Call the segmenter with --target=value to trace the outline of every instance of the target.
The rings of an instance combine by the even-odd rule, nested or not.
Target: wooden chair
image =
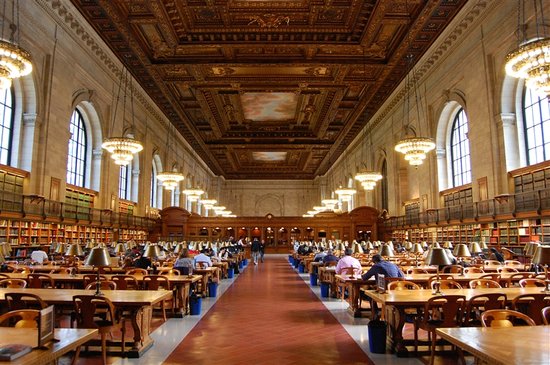
[[[535,275],[532,273],[516,273],[511,275],[510,276],[506,282],[507,287],[519,286],[519,281],[522,279],[532,278]]]
[[[484,268],[496,268],[502,266],[501,262],[500,262],[497,260],[484,260],[483,262]]]
[[[18,273],[25,274],[29,274],[34,272],[34,269],[29,267],[12,267],[12,273]]]
[[[161,275],[180,275],[180,271],[176,269],[170,268],[162,268],[158,270],[158,274]]]
[[[51,270],[50,270],[49,274],[76,274],[78,270],[77,267],[58,267],[60,268],[55,268]]]
[[[462,273],[464,269],[462,266],[458,265],[446,265],[448,266],[444,266],[441,272],[444,273],[457,273],[461,274]]]
[[[407,275],[422,274],[428,274],[428,272],[426,269],[414,267],[412,268],[407,269]]]
[[[116,282],[109,280],[100,280],[100,290],[117,290],[117,286]],[[95,289],[96,289],[96,282],[93,282],[88,284],[85,288],[86,290]]]
[[[481,314],[481,322],[483,327],[512,327],[517,325],[519,320],[524,323],[529,326],[534,326],[536,325],[532,318],[520,312],[514,310],[504,309],[495,309],[486,311]]]
[[[83,286],[86,287],[91,283],[95,283],[97,280],[97,274],[84,274],[83,277]],[[103,275],[100,275],[99,277],[101,282],[102,281],[107,280],[107,277]]]
[[[434,361],[437,336],[436,335],[436,329],[443,327],[447,328],[460,326],[462,322],[462,317],[466,302],[465,296],[459,295],[446,295],[444,296],[431,297],[426,303],[420,320],[416,323],[414,336],[415,346],[415,351],[418,351],[418,329],[422,329],[428,332],[428,337],[430,341],[431,354],[429,364],[433,365]],[[459,351],[460,356],[463,364],[465,364],[463,353]]]
[[[324,263],[324,265],[325,267],[329,267],[336,266],[338,262],[339,261],[328,261]]]
[[[46,274],[36,273],[31,273],[27,275],[28,288],[54,288],[55,286],[54,281],[50,276]]]
[[[418,290],[422,288],[417,284],[413,282],[405,280],[398,280],[396,281],[392,281],[388,283],[387,288],[388,291],[403,290]]]
[[[544,325],[550,325],[550,306],[546,307],[544,307],[541,311],[543,321]]]
[[[115,275],[111,276],[111,281],[115,282],[117,286],[117,290],[137,290],[139,289],[139,285],[137,280],[134,276],[130,275]]]
[[[524,278],[526,279],[521,279],[519,282],[519,286],[523,288],[526,287],[545,287],[546,285],[545,281],[541,279],[531,278]]]
[[[113,272],[113,268],[110,266],[101,266],[98,268],[94,268],[94,272],[98,272],[96,271],[99,270],[99,273],[102,274],[112,274]]]
[[[505,267],[501,267],[497,268],[497,272],[500,273],[516,273],[520,272],[516,269],[512,267],[508,267],[504,266]]]
[[[0,280],[3,279],[9,279],[10,277],[10,276],[6,274],[0,273]]]
[[[541,293],[529,294],[525,294],[517,296],[512,302],[512,309],[520,312],[525,314],[531,318],[537,325],[541,325],[543,322],[541,315],[542,309],[547,306],[550,306],[550,294],[542,292]]]
[[[7,312],[0,316],[0,326],[4,327],[29,328],[37,328],[38,323],[38,319],[40,315],[40,311],[35,309],[21,309]]]
[[[523,264],[520,261],[516,260],[505,260],[504,263],[505,266],[519,266]]]
[[[494,281],[499,282],[501,278],[501,275],[497,273],[488,273],[490,274],[485,274],[480,276],[479,279],[489,279]]]
[[[450,279],[442,279],[444,280],[440,280],[440,289],[462,289],[462,287],[459,283],[454,280]],[[432,281],[431,284],[432,291],[434,288],[436,281]]]
[[[200,269],[204,269],[208,268],[208,263],[206,262],[200,261],[195,262],[196,268]]]
[[[148,274],[147,270],[140,268],[133,268],[126,271],[126,275],[148,275]]]
[[[481,313],[487,310],[500,309],[505,309],[507,298],[506,294],[502,293],[488,293],[476,295],[471,297],[467,304],[465,314],[464,321],[463,325],[474,326],[481,326]]]
[[[48,306],[46,302],[39,296],[35,294],[29,293],[15,293],[5,293],[5,299],[7,303],[7,307],[9,311],[19,310],[24,309],[36,309],[38,310],[46,308]]]
[[[1,280],[0,281],[0,288],[26,288],[27,286],[27,281],[23,279],[3,279]]]
[[[468,267],[464,268],[463,274],[475,273],[485,273],[482,267],[477,267],[471,266],[473,267]]]
[[[71,321],[71,328],[76,323],[77,328],[97,328],[101,338],[102,357],[103,365],[107,365],[107,334],[111,334],[116,329],[120,329],[122,334],[121,341],[121,349],[123,357],[125,352],[125,330],[124,321],[120,321],[115,315],[115,307],[109,299],[104,297],[91,295],[78,295],[73,297],[74,310],[73,317]],[[74,360],[78,359],[80,351],[80,347],[78,347],[75,356]]]
[[[170,283],[168,278],[164,276],[160,275],[147,275],[143,277],[143,289],[146,290],[160,290],[158,289],[170,290]],[[166,321],[166,308],[173,308],[173,303],[171,299],[167,301],[162,301],[160,304],[160,309],[162,310],[163,320]]]
[[[477,287],[486,288],[501,288],[501,285],[496,281],[488,279],[477,279],[475,280],[470,280],[469,285],[470,289],[476,289]]]
[[[430,289],[432,286],[432,282],[436,281],[438,278],[438,276],[437,275],[433,275],[429,277],[427,283],[427,285]],[[454,277],[451,275],[439,275],[439,280],[454,280]]]

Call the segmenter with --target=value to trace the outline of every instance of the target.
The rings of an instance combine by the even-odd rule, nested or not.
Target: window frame
[[[450,154],[450,162],[452,187],[457,187],[470,184],[472,180],[471,151],[468,135],[469,131],[469,121],[466,113],[463,107],[460,107],[454,115],[451,124],[449,136],[449,142],[448,146]],[[459,137],[458,141],[454,140]]]
[[[75,186],[86,187],[87,181],[87,173],[88,154],[89,146],[87,126],[82,112],[77,108],[75,108],[72,113],[69,123],[69,130],[70,134],[67,153],[66,178],[67,183]],[[72,126],[76,126],[77,130],[80,132],[75,140],[73,131],[71,133]],[[72,154],[71,143],[75,143],[75,152]],[[74,169],[70,168],[71,159],[74,163]],[[79,123],[75,125],[74,120],[76,116]]]
[[[11,88],[5,89],[4,97],[0,99],[0,113],[1,117],[0,122],[0,163],[2,164],[11,166],[12,151],[13,145],[14,124],[15,112],[15,97],[13,87],[9,87]],[[5,123],[6,117],[5,119],[6,109],[10,109],[10,117],[9,123]],[[3,136],[6,129],[8,131],[7,146],[4,146],[3,140],[4,140]],[[9,106],[7,101],[8,95],[10,99]],[[5,156],[5,160],[4,157],[4,150],[6,151]]]
[[[522,124],[525,156],[527,167],[535,164],[550,160],[550,107],[546,98],[539,95],[531,89],[524,87],[521,100]],[[535,121],[533,117],[535,113],[528,112],[528,110],[537,108],[539,118]],[[536,130],[532,135],[536,140],[530,142],[530,130]],[[537,149],[540,149],[541,158],[532,159],[538,155]],[[527,97],[529,96],[531,100],[530,105],[527,105]],[[536,139],[537,135],[541,138],[540,143],[537,143]],[[535,156],[530,153],[534,150]],[[546,119],[543,118],[546,113]],[[527,117],[531,113],[530,118]],[[535,103],[532,101],[536,99]],[[545,128],[547,133],[545,134]]]

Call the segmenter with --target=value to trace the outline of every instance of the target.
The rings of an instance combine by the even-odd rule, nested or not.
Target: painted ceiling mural
[[[215,174],[231,179],[312,179],[325,173],[357,135],[404,77],[407,69],[407,56],[412,55],[415,61],[420,58],[468,0],[151,0],[70,0],[101,36],[177,129]]]

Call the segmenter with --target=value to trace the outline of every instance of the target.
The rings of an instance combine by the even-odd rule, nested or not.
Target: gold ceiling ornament
[[[133,155],[143,150],[143,146],[142,143],[129,136],[122,136],[118,137],[105,138],[102,144],[102,148],[108,151],[111,155],[111,157],[117,165],[126,166],[133,160]],[[128,82],[128,70],[123,69],[121,72],[121,77],[118,92],[115,100],[115,95],[113,95],[113,101],[114,107],[111,131],[112,134],[117,116],[117,112],[122,85],[124,84],[124,92],[122,106],[123,110],[122,121],[123,127],[125,122],[126,103],[127,89],[126,85]],[[132,128],[134,128],[133,92],[133,88],[130,83],[131,112]]]
[[[526,24],[521,24],[522,20],[526,18],[525,9],[525,1],[518,1],[518,28],[517,30],[519,47],[506,56],[505,70],[508,75],[517,78],[523,78],[528,88],[541,92],[548,96],[550,95],[550,38],[546,36],[545,29],[546,25],[543,14],[543,3],[539,0],[533,0],[534,8],[536,36],[532,39],[527,40],[526,29]]]
[[[335,190],[335,192],[339,197],[342,201],[344,201],[348,202],[352,200],[354,194],[356,194],[356,190],[352,188],[344,188],[340,186],[339,188]]]
[[[6,89],[10,87],[13,79],[29,75],[32,71],[32,64],[30,54],[25,50],[19,46],[19,0],[11,0],[11,9],[12,17],[11,21],[5,16],[9,11],[7,5],[8,1],[4,2],[4,12],[2,18],[2,27],[0,37],[0,89]],[[7,26],[10,32],[9,39],[6,39],[4,29]]]
[[[251,16],[248,25],[256,24],[262,28],[278,28],[282,23],[286,23],[288,26],[290,21],[290,16],[285,16],[268,13],[269,14],[257,15]]]
[[[186,195],[188,200],[192,202],[196,202],[199,201],[201,195],[204,194],[204,191],[198,188],[189,188],[184,190],[183,189],[183,194],[185,194]]]

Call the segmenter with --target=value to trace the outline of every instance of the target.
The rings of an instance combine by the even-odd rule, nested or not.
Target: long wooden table
[[[54,334],[56,341],[49,344],[47,349],[34,349],[29,353],[7,363],[11,365],[45,365],[53,362],[70,351],[74,350],[79,346],[96,337],[98,330],[93,329],[56,328]],[[0,346],[10,344],[23,344],[33,347],[37,347],[37,329],[27,328],[21,328],[3,327],[0,333]]]
[[[499,365],[535,365],[550,364],[550,326],[519,326],[521,327],[497,328],[469,327],[459,328],[446,328],[436,329],[436,333],[442,338],[472,354],[475,357],[490,364]]]
[[[146,291],[147,290],[104,290],[103,296],[111,300],[116,308],[128,313],[130,313],[130,318],[134,333],[132,349],[126,352],[128,357],[138,357],[154,344],[150,334],[151,330],[152,306],[166,300],[171,299],[173,295],[171,290]],[[73,296],[78,295],[92,295],[96,292],[92,290],[74,289],[62,289],[0,288],[0,302],[5,302],[5,293],[15,292],[20,293],[30,293],[38,295],[48,304],[67,308],[73,308]]]
[[[393,352],[394,351],[400,354],[407,353],[402,334],[406,316],[405,310],[411,308],[423,308],[428,300],[434,296],[432,290],[424,289],[419,290],[401,290],[382,293],[372,290],[365,291],[365,294],[381,305],[382,311],[385,315],[388,325],[387,347]],[[505,293],[509,302],[518,296],[524,294],[539,294],[542,288],[536,287],[527,287],[525,288],[514,287],[510,288],[488,288],[466,289],[442,289],[443,295],[463,295],[467,300],[476,295],[490,293]]]

